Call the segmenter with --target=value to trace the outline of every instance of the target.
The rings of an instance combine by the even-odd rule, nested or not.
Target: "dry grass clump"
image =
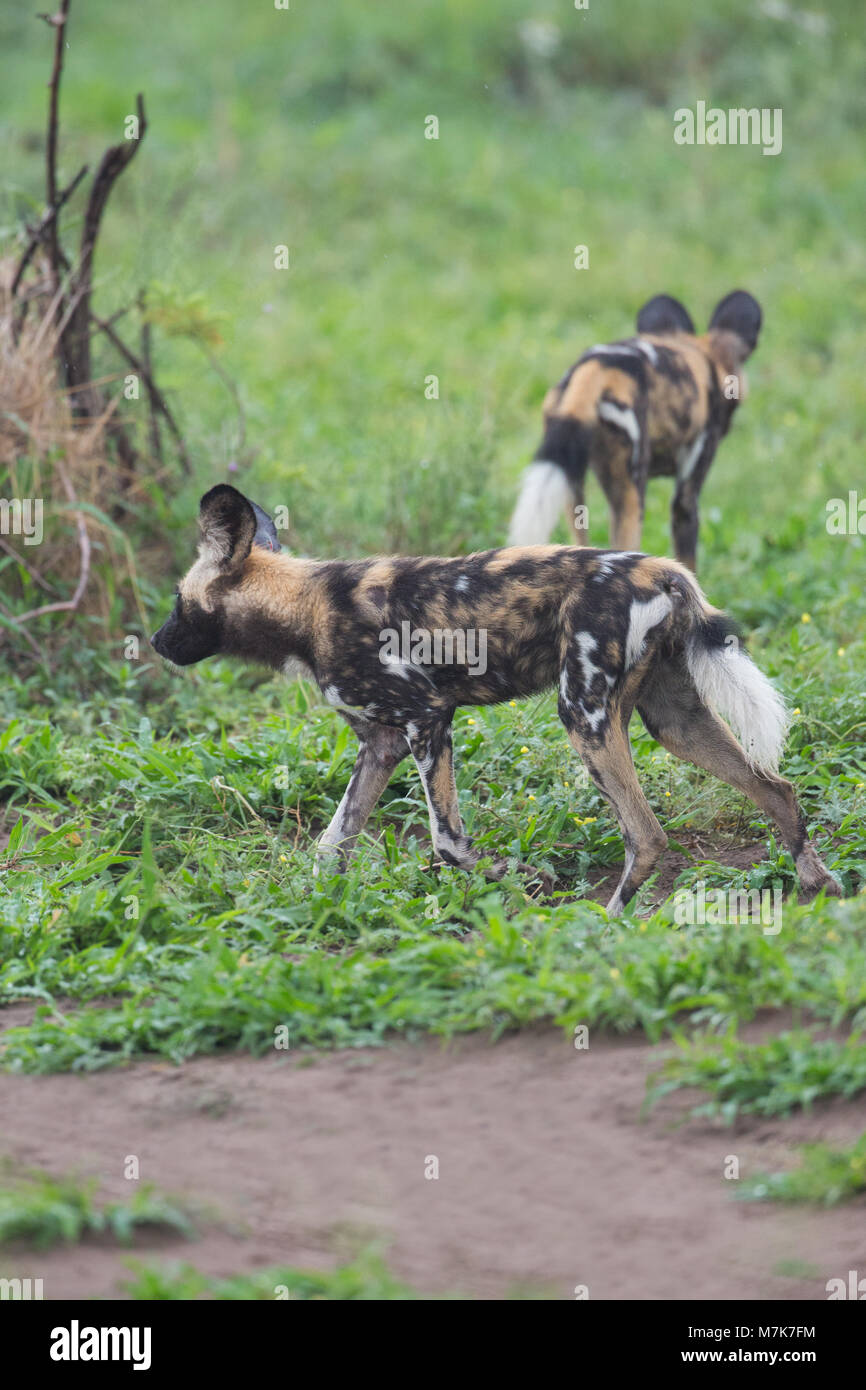
[[[62,386],[57,346],[62,328],[48,278],[35,277],[11,296],[16,261],[0,259],[0,497],[10,505],[0,510],[0,569],[4,599],[0,603],[0,643],[37,648],[64,632],[71,614],[87,614],[107,624],[110,615],[139,604],[132,551],[119,521],[132,515],[146,494],[132,471],[118,458],[115,446],[121,390],[119,386],[99,414],[90,417],[75,410],[76,392]],[[103,389],[123,379],[120,373],[89,384]]]

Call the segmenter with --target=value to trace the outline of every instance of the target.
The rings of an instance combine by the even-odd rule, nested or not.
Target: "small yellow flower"
[[[525,745],[521,747],[520,752],[522,754],[528,754],[530,750],[529,749],[529,748]]]
[[[596,817],[590,817],[584,819],[583,824],[587,825],[596,823],[597,819]]]
[[[279,858],[280,862],[284,863],[288,863],[288,857],[284,854],[280,854]]]
[[[857,784],[856,782],[856,789],[861,789],[866,785],[862,782],[858,782]]]
[[[516,706],[516,701],[512,700],[509,701],[509,706],[513,708],[517,707]]]
[[[577,826],[581,826],[584,823],[579,816],[575,815],[571,818],[573,818],[574,822]]]
[[[467,724],[470,725],[475,725],[476,723],[475,719],[473,718],[468,718],[467,720]]]
[[[616,979],[620,978],[620,971],[616,968],[612,968],[610,971],[610,975],[612,979]]]
[[[665,792],[665,794],[668,798],[669,797],[671,796],[671,792],[669,790]]]
[[[844,646],[840,646],[837,650],[837,654],[840,658],[844,656],[846,652],[846,648]]]
[[[564,788],[566,788],[566,790],[569,786],[569,784],[566,780],[563,784]]]
[[[250,880],[246,877],[242,882],[244,887],[249,887],[250,885]]]
[[[535,795],[531,794],[528,795],[528,800],[531,801],[535,801],[536,799]]]
[[[801,623],[807,624],[811,622],[811,615],[805,611],[801,616]]]
[[[801,712],[799,706],[792,711],[795,716],[800,715]]]

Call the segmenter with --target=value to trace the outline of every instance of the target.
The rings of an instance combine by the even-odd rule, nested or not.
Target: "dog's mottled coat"
[[[636,707],[653,735],[671,751],[735,785],[776,821],[807,892],[839,890],[811,846],[792,786],[774,771],[786,725],[779,696],[737,644],[727,619],[707,605],[694,579],[681,564],[640,554],[556,546],[490,550],[460,558],[381,558],[345,562],[302,559],[274,551],[251,504],[236,489],[220,484],[201,500],[199,557],[179,587],[175,610],[151,642],[158,653],[181,666],[221,653],[286,671],[300,661],[357,734],[361,744],[348,789],[318,848],[344,862],[398,762],[411,751],[425,789],[435,850],[441,861],[468,869],[480,859],[461,822],[454,776],[451,724],[458,706],[491,704],[558,687],[558,711],[570,740],[617,816],[627,846],[625,868],[608,910],[618,912],[646,878],[668,841],[637,783],[627,729]],[[486,632],[485,670],[454,663],[382,660],[383,634],[406,623],[414,630],[473,630]],[[733,721],[745,749],[711,707],[710,701]],[[490,872],[499,877],[506,866],[500,861]]]

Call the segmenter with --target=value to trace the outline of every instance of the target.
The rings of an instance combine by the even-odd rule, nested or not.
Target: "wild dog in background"
[[[201,498],[199,557],[180,584],[174,612],[151,640],[155,651],[181,667],[221,653],[281,670],[299,660],[307,666],[330,704],[339,709],[361,741],[346,793],[317,849],[344,862],[398,763],[411,751],[426,792],[434,848],[440,861],[468,869],[481,858],[463,827],[455,785],[451,725],[457,706],[491,704],[559,687],[559,714],[572,745],[617,817],[625,840],[625,868],[607,910],[617,913],[651,872],[668,840],[637,782],[627,730],[635,706],[652,734],[672,753],[712,772],[748,795],[778,826],[806,893],[840,891],[809,842],[793,787],[775,772],[787,725],[782,702],[772,685],[730,637],[729,620],[708,606],[694,578],[678,563],[635,554],[557,546],[491,550],[460,558],[382,558],[343,562],[300,559],[254,545],[260,521],[249,501],[231,486],[218,485]],[[485,663],[403,659],[383,643],[383,634],[401,631],[405,623],[411,633],[484,631]],[[500,877],[507,864],[499,860],[490,872]],[[715,711],[729,719],[742,746]]]
[[[756,346],[762,315],[757,301],[744,291],[734,291],[717,304],[707,333],[698,337],[691,318],[680,302],[666,294],[654,297],[638,313],[636,338],[590,348],[547,395],[543,403],[544,435],[533,462],[525,472],[510,529],[509,544],[534,544],[547,542],[564,508],[578,545],[588,544],[587,532],[574,508],[584,503],[584,481],[588,467],[597,475],[610,507],[610,545],[621,551],[640,547],[647,478],[668,475],[676,478],[672,507],[672,535],[676,558],[695,572],[698,529],[698,498],[719,442],[728,430],[738,402],[745,394],[744,362]]]

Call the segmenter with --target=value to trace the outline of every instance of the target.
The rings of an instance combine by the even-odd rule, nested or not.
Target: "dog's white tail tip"
[[[573,500],[573,494],[565,473],[559,465],[548,461],[535,461],[525,470],[518,499],[511,519],[508,541],[510,545],[546,544],[559,518]]]
[[[756,770],[773,774],[778,770],[789,723],[789,715],[782,697],[766,676],[739,647],[705,647],[698,641],[690,642],[687,649],[688,668],[702,701],[720,713],[728,722],[742,746],[749,763]]]

